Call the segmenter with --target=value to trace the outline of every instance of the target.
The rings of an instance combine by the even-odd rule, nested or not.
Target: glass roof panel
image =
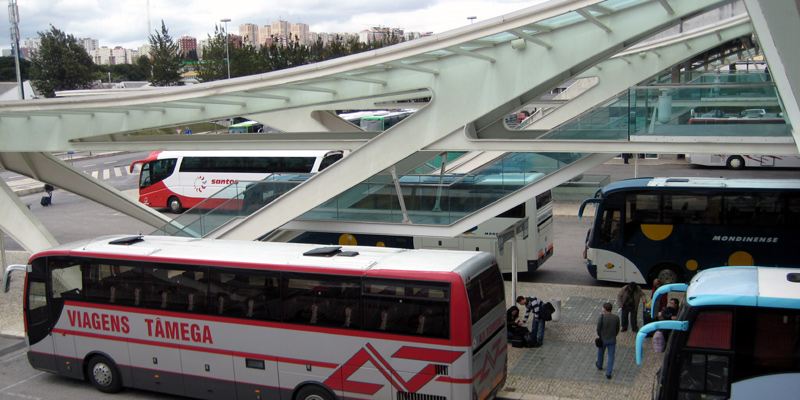
[[[602,6],[610,9],[614,11],[618,11],[625,8],[644,3],[647,0],[607,0],[598,4]]]
[[[518,38],[514,35],[510,33],[506,32],[502,32],[480,39],[483,41],[489,41],[497,43],[499,43],[505,42],[516,39]]]
[[[551,29],[555,29],[572,24],[585,20],[581,15],[574,11],[570,11],[570,12],[553,17],[539,22],[537,24]]]

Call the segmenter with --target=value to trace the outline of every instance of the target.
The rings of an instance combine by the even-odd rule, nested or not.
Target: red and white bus
[[[489,253],[435,250],[413,250],[367,247],[321,247],[315,245],[142,236],[123,237],[115,236],[65,245],[32,255],[28,265],[9,266],[5,274],[6,285],[13,271],[26,271],[23,302],[29,361],[34,368],[91,382],[99,391],[112,392],[128,387],[206,399],[282,399],[321,400],[344,399],[492,399],[506,379],[507,345],[504,316],[504,284],[493,257]]]
[[[279,151],[153,151],[146,159],[134,161],[130,167],[131,173],[137,164],[142,164],[139,182],[139,202],[154,208],[169,208],[171,212],[179,213],[185,209],[194,207],[225,187],[240,181],[259,181],[274,173],[313,173],[321,171],[343,157],[343,151],[306,151],[283,150]],[[207,208],[215,208],[227,200],[221,197],[218,201],[212,201],[204,203]]]

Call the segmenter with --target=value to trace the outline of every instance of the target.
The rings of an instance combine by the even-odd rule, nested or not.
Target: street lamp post
[[[227,72],[227,76],[229,80],[231,78],[230,67],[229,45],[228,34],[227,23],[231,21],[231,19],[229,18],[225,18],[220,20],[220,22],[223,22],[225,27],[225,44],[226,56]]]

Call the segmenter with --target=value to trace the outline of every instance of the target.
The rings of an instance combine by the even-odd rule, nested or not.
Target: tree
[[[16,81],[16,70],[14,57],[0,57],[0,81],[5,82],[9,82]],[[31,66],[31,62],[25,59],[20,59],[20,67],[21,79],[24,81],[29,79],[29,70]]]
[[[97,69],[91,58],[86,51],[78,42],[73,35],[68,35],[51,25],[50,30],[38,33],[41,44],[39,50],[33,53],[30,74],[33,84],[40,93],[46,97],[55,97],[55,91],[64,90],[84,89],[92,86]]]
[[[181,77],[179,72],[181,68],[181,59],[178,45],[169,34],[169,33],[162,19],[160,33],[158,30],[149,36],[150,48],[150,57],[152,61],[152,73],[149,80],[154,86],[173,86],[182,84]]]

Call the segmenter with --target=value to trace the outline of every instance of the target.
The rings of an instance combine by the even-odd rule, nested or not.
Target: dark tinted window
[[[472,323],[476,323],[490,311],[500,304],[504,303],[504,289],[502,277],[499,270],[495,264],[491,267],[483,272],[467,283],[467,291],[470,304]]]
[[[657,224],[662,223],[661,216],[661,211],[660,196],[656,194],[635,194],[627,196],[626,215],[626,221],[636,224]]]
[[[146,187],[161,181],[173,174],[177,159],[162,159],[142,164],[142,170],[140,174],[140,188]]]
[[[320,164],[319,171],[321,171],[328,167],[337,161],[343,158],[343,154],[341,153],[334,153],[336,154],[331,154],[324,157]]]
[[[552,201],[552,195],[551,191],[547,191],[542,193],[536,196],[536,204],[537,210],[538,210],[551,203]]]
[[[526,216],[525,207],[524,203],[516,206],[511,209],[506,211],[502,213],[497,216],[499,218],[523,218]]]
[[[283,295],[283,321],[288,322],[325,326],[351,328],[357,328],[361,326],[360,299],[360,280],[356,278],[346,278],[312,274],[304,274],[284,273],[282,277]]]
[[[311,172],[315,161],[315,157],[184,157],[180,167],[180,172],[209,172],[232,173],[269,173],[282,172],[305,173]]]
[[[737,320],[735,336],[737,353],[735,377],[736,381],[763,375],[783,373],[795,373],[800,372],[800,320],[800,310],[753,308],[742,308],[736,313]]]
[[[251,318],[265,320],[280,320],[280,298],[279,279],[277,273],[268,273],[257,271],[244,271],[226,270],[224,271],[212,271],[210,278],[210,302],[209,313],[240,318]]]
[[[670,194],[665,194],[663,197],[663,223],[672,224],[719,224],[721,219],[721,212],[722,196],[717,196]]]
[[[449,337],[449,299],[450,289],[448,284],[419,283],[391,280],[365,279],[363,296],[364,310],[364,324],[366,329],[382,332],[443,338]]]

